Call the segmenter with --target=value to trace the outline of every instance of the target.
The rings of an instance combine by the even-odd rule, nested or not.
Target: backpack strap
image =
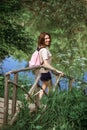
[[[40,49],[38,46],[36,50],[39,51],[44,48],[46,47],[41,47]]]
[[[37,47],[37,49],[35,50],[39,51],[41,49]]]
[[[37,47],[37,49],[38,52],[42,49],[46,47],[40,47],[42,48]],[[42,66],[44,62],[42,62],[41,64]]]

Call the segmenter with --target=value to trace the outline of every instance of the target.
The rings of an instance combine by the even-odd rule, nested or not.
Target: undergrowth
[[[73,88],[72,91],[62,91],[58,93],[59,92],[52,93],[54,92],[50,92],[49,97],[44,96],[42,102],[43,103],[46,105],[46,109],[43,109],[43,107],[39,108],[37,112],[38,113],[34,113],[30,114],[26,101],[22,102],[24,103],[23,109],[22,107],[20,114],[19,112],[18,118],[14,125],[12,126],[7,126],[2,128],[2,130],[87,130],[87,95],[83,95],[85,94],[80,89],[78,90],[75,88]]]

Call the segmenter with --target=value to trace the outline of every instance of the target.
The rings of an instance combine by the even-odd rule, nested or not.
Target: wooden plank
[[[0,127],[1,125],[2,123],[3,125],[3,119],[0,119]]]
[[[0,97],[0,102],[3,102],[4,100],[5,99]]]
[[[0,97],[0,102],[4,102],[4,98]],[[12,100],[10,98],[9,103],[12,103]]]
[[[0,97],[0,102],[4,102],[4,98]],[[12,103],[12,99],[9,99],[9,103]],[[21,103],[19,102],[21,101],[17,100],[18,103]]]
[[[0,114],[2,114],[3,113],[4,115],[4,108],[0,108]],[[12,113],[11,109],[8,109],[8,114],[11,115],[11,111]],[[18,108],[15,110],[18,111]]]
[[[0,113],[0,119],[3,119],[3,113]]]
[[[10,100],[8,105],[8,109],[12,109],[12,101]],[[16,110],[20,105],[21,107],[21,102],[19,101],[17,101],[16,106]],[[3,102],[0,102],[0,108],[4,108],[4,99]]]
[[[4,115],[4,98],[0,98],[0,127],[3,123]],[[8,106],[8,120],[10,121],[12,117],[12,100],[10,98]],[[20,110],[19,109],[22,105],[22,103],[18,100],[17,99],[16,108],[16,112]]]
[[[0,102],[4,102],[4,98],[1,98],[0,96]],[[12,99],[9,99],[9,104],[12,103]],[[18,100],[17,99],[17,103],[20,104],[22,102]]]

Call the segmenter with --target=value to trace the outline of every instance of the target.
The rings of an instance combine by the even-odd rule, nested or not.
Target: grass
[[[4,130],[86,130],[87,126],[87,95],[84,95],[83,91],[79,89],[73,88],[72,91],[67,91],[55,92],[56,93],[50,92],[48,99],[46,96],[43,97],[42,102],[43,103],[47,106],[45,110],[43,110],[43,107],[38,110],[37,113],[30,114],[28,107],[28,106],[25,100],[23,102],[23,109],[22,107],[20,114],[19,112],[18,118],[14,125],[15,126],[7,126],[1,129]]]

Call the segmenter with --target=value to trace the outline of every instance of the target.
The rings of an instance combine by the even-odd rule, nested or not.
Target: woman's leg
[[[39,95],[39,99],[41,99],[44,93],[44,92],[46,89],[48,85],[49,81],[43,81],[42,84],[42,89],[40,91]],[[43,90],[44,90],[44,91],[43,92]]]
[[[42,81],[42,90],[40,91],[40,93],[39,93],[39,99],[41,99],[44,93],[44,92],[46,90],[46,88],[48,89],[47,91],[47,93],[49,93],[49,89],[50,89],[49,86],[52,86],[52,85],[50,85],[51,84],[51,75],[50,72],[47,72],[47,73],[41,73],[41,81]],[[48,88],[47,88],[48,87]]]
[[[52,80],[49,80],[48,83],[47,90],[47,94],[49,94],[49,91],[52,90]]]
[[[44,93],[44,92],[46,89],[47,87],[47,94],[49,94],[49,92],[52,88],[52,80],[48,80],[50,81],[46,81],[42,82],[42,89],[40,91],[39,95],[39,99],[41,99]],[[44,90],[44,91],[43,92],[43,90]]]

